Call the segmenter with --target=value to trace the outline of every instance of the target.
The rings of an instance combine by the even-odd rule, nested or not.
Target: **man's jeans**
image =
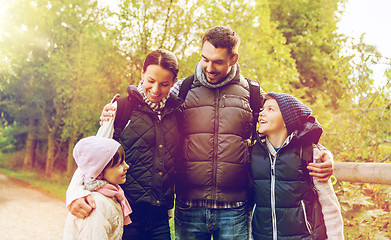
[[[177,203],[175,209],[175,238],[178,240],[210,240],[212,235],[214,240],[248,240],[248,213],[246,204],[238,208],[222,209],[214,209],[203,207],[193,207],[183,206],[179,203]]]

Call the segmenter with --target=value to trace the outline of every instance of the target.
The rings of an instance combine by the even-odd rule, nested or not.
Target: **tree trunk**
[[[25,151],[24,162],[23,167],[26,169],[31,169],[34,167],[35,161],[35,152],[37,144],[36,137],[36,121],[37,120],[30,116],[28,128],[28,133],[26,141],[26,146]]]
[[[77,112],[79,101],[79,94],[80,84],[82,76],[82,54],[83,36],[82,31],[79,36],[79,53],[78,70],[78,74],[76,80],[76,84],[75,90],[73,95],[72,114],[72,133],[70,137],[68,147],[67,168],[67,176],[72,176],[76,168],[76,165],[73,158],[73,150],[76,140],[77,129],[78,129],[76,125],[76,119],[78,119],[78,110]]]
[[[47,157],[46,162],[45,175],[50,178],[53,172],[55,156],[55,147],[56,143],[55,134],[56,136],[55,131],[53,131],[49,133],[48,138],[48,142]]]

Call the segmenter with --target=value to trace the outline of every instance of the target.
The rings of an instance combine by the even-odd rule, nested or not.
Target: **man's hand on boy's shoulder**
[[[91,195],[87,195],[87,196],[74,200],[68,207],[69,212],[76,217],[79,218],[83,219],[89,216],[94,208],[96,207],[95,202]]]
[[[332,176],[333,172],[333,156],[329,150],[325,149],[320,150],[316,148],[314,148],[314,162],[309,164],[307,168],[310,170],[310,175],[317,178],[317,181],[322,182],[326,182]]]

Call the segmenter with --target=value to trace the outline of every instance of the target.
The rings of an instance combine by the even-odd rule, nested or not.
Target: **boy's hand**
[[[102,111],[100,118],[100,125],[102,126],[104,121],[109,121],[110,117],[112,117],[114,116],[113,111],[117,110],[112,106],[112,105],[114,101],[117,97],[120,97],[120,94],[116,94],[109,103],[105,105]]]
[[[315,154],[314,158],[315,162],[313,163],[309,163],[309,166],[307,166],[307,169],[310,170],[310,175],[314,177],[317,177],[317,181],[322,182],[326,182],[332,176],[333,172],[333,157],[330,151],[326,150],[318,150],[315,148],[314,150]]]
[[[96,207],[95,202],[92,197],[91,195],[87,195],[87,196],[74,200],[68,207],[69,212],[76,217],[79,218],[83,219],[89,216],[93,209]]]

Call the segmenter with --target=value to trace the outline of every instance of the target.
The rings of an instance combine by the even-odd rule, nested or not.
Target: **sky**
[[[363,33],[366,33],[365,38],[366,42],[376,46],[381,53],[386,57],[391,58],[391,46],[390,42],[391,38],[391,16],[390,12],[391,8],[391,0],[348,0],[347,2],[345,11],[338,25],[340,32],[358,39]]]
[[[391,16],[390,12],[391,8],[391,0],[347,0],[346,7],[340,21],[337,26],[339,28],[338,32],[359,39],[362,34],[365,33],[364,41],[368,44],[374,45],[380,53],[391,61]],[[374,67],[374,74],[375,80],[380,86],[385,85],[387,81],[383,74],[386,67],[385,65]]]

